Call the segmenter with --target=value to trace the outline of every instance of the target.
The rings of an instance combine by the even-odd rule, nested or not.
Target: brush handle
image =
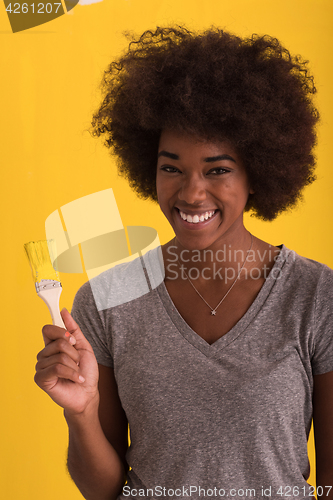
[[[37,294],[46,304],[48,308],[52,318],[53,325],[66,329],[61,316],[59,306],[59,301],[62,290],[61,286],[52,289],[42,290],[37,293]]]

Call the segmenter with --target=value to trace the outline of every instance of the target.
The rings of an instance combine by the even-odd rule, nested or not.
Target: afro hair
[[[145,31],[137,40],[132,40],[126,53],[108,66],[102,82],[103,102],[93,117],[91,132],[96,136],[104,135],[106,145],[118,159],[119,172],[127,178],[131,186],[141,197],[157,200],[155,180],[159,138],[163,128],[189,133],[213,141],[229,140],[237,150],[244,163],[254,194],[250,195],[245,209],[264,220],[272,220],[280,213],[294,206],[301,197],[302,188],[314,181],[316,130],[319,114],[313,103],[313,96],[316,92],[313,79],[308,70],[308,63],[299,56],[292,56],[275,37],[254,35],[244,39],[216,28],[196,34],[180,26]]]

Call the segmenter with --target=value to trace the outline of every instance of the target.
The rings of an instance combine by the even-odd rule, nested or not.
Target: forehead
[[[222,154],[228,154],[234,157],[237,162],[241,162],[239,155],[230,141],[226,140],[209,140],[193,134],[171,130],[163,130],[160,137],[158,151],[166,151],[178,155],[180,159],[185,159],[193,156],[200,160],[209,157],[216,156]]]

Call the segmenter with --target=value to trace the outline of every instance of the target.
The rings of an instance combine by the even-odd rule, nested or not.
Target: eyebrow
[[[175,154],[162,150],[162,151],[158,153],[158,159],[160,156],[164,156],[171,159],[178,160],[179,158],[180,157],[176,154]]]
[[[227,154],[223,154],[216,156],[212,157],[208,157],[203,160],[208,163],[224,160],[229,160],[235,162],[236,164],[236,160],[234,158]],[[162,150],[158,154],[158,158],[162,156],[175,160],[179,160],[179,155]]]
[[[204,161],[209,163],[212,162],[224,160],[228,160],[232,161],[236,163],[236,160],[231,156],[227,154],[223,154],[213,157],[208,157],[204,159]]]

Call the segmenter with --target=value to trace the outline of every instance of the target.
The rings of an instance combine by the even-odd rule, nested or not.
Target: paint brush
[[[62,290],[62,288],[58,272],[54,268],[51,260],[50,253],[53,254],[54,244],[54,240],[42,240],[37,242],[32,241],[24,245],[25,251],[28,257],[34,280],[37,294],[46,304],[51,315],[53,324],[62,328],[66,328],[61,317],[59,307],[59,301]]]

